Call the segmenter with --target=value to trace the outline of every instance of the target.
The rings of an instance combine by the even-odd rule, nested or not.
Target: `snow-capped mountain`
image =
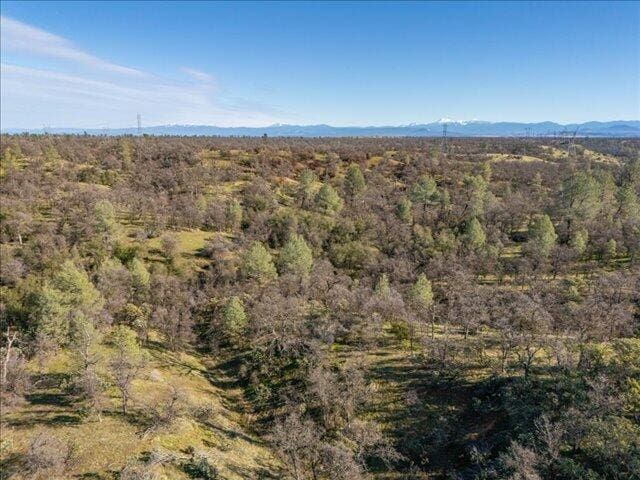
[[[356,136],[361,137],[394,136],[430,137],[442,135],[444,125],[447,124],[447,135],[453,137],[471,137],[538,136],[573,135],[574,131],[579,136],[616,137],[640,137],[640,120],[597,122],[593,121],[579,124],[561,124],[553,122],[524,123],[516,122],[488,122],[475,119],[469,120],[455,120],[447,118],[442,118],[434,122],[392,126],[360,126],[300,125],[276,124],[264,127],[223,127],[204,125],[162,125],[143,128],[141,133],[151,135],[205,136],[262,136],[317,137],[343,137]],[[130,135],[137,134],[137,128],[99,129],[62,128],[48,128],[46,133],[59,134]],[[31,133],[40,134],[45,133],[42,129],[13,128],[2,130],[2,133]]]

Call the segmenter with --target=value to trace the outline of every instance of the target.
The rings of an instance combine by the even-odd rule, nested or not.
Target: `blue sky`
[[[167,123],[260,126],[276,123],[351,125],[390,125],[431,122],[439,118],[526,121],[570,121],[640,119],[640,2],[567,3],[373,2],[256,3],[166,2],[2,2],[1,128],[56,126],[94,128],[134,126],[138,112],[147,126]]]

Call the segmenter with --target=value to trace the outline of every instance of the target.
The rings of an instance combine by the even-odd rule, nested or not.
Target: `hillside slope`
[[[35,371],[42,370],[25,402],[3,412],[1,478],[32,478],[27,473],[26,455],[34,438],[41,434],[44,438],[53,437],[69,443],[73,451],[62,478],[114,479],[128,465],[153,470],[160,478],[175,479],[190,478],[191,458],[205,457],[217,468],[220,478],[231,479],[262,478],[278,478],[278,464],[268,447],[248,427],[251,418],[242,411],[241,391],[228,387],[230,383],[216,367],[213,360],[195,353],[171,352],[152,342],[144,349],[149,358],[133,385],[133,402],[125,418],[118,410],[119,402],[114,391],[108,391],[102,415],[82,411],[82,403],[69,387],[74,362],[65,351],[47,359],[45,366],[29,365]],[[154,416],[165,411],[175,391],[178,398],[175,418],[158,426],[154,425]]]

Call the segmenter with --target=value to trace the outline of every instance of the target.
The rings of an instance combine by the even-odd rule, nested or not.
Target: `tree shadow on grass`
[[[264,443],[257,440],[241,432],[221,427],[217,425],[210,423],[206,423],[209,427],[222,433],[230,439],[234,439],[239,438],[247,442],[256,445],[260,445]]]
[[[204,375],[211,384],[223,390],[241,388],[244,386],[243,382],[237,378],[237,373],[242,363],[242,360],[240,356],[235,356],[225,361],[214,365]]]
[[[19,427],[23,428],[39,425],[54,426],[61,426],[76,425],[81,423],[82,417],[73,407],[74,403],[74,398],[70,395],[64,392],[54,390],[50,391],[38,391],[24,395],[27,402],[26,408],[22,408],[12,413],[6,420],[6,424],[13,427]]]
[[[63,392],[40,392],[36,393],[28,394],[25,397],[28,402],[32,405],[42,405],[62,407],[69,407],[72,403],[72,398],[67,394]]]
[[[7,480],[11,478],[16,474],[20,472],[23,468],[23,456],[19,454],[15,453],[8,455],[3,455],[3,457],[0,461],[0,480]]]
[[[184,370],[183,374],[188,375],[194,372],[204,375],[208,372],[204,369],[184,362],[179,359],[179,354],[169,349],[160,342],[158,341],[150,340],[145,342],[144,347],[148,350],[154,353],[154,359],[166,367],[177,367]],[[188,351],[185,353],[193,353]]]
[[[375,401],[368,403],[367,411],[374,414],[382,420],[387,435],[394,440],[396,448],[416,465],[426,469],[432,473],[455,466],[460,451],[448,451],[449,439],[458,437],[458,431],[465,431],[468,426],[461,421],[473,397],[474,385],[459,377],[443,377],[437,369],[430,368],[417,359],[398,356],[380,355],[372,355],[373,362],[368,366],[367,377],[379,385],[383,385],[383,395],[378,395]],[[385,470],[384,466],[369,465],[373,471],[380,472]],[[401,472],[405,468],[398,465]]]
[[[96,472],[86,472],[88,473],[83,473],[75,476],[74,478],[85,480],[103,480],[114,478],[112,475],[107,476]]]
[[[279,479],[283,478],[281,474],[283,472],[274,472],[266,466],[260,465],[256,468],[250,468],[244,467],[237,465],[233,465],[228,467],[229,470],[237,475],[241,478],[249,478],[258,480],[275,479]]]
[[[9,419],[6,423],[7,426],[22,428],[29,428],[40,425],[55,427],[79,425],[82,421],[82,417],[79,415],[62,413],[47,417],[40,415],[24,415],[19,418]]]

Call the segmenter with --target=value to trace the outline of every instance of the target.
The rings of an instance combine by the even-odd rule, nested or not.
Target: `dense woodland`
[[[328,139],[290,138],[120,137],[3,135],[2,142],[0,234],[2,362],[2,428],[0,478],[173,479],[185,478],[400,479],[640,479],[640,139],[506,139],[344,138]]]

